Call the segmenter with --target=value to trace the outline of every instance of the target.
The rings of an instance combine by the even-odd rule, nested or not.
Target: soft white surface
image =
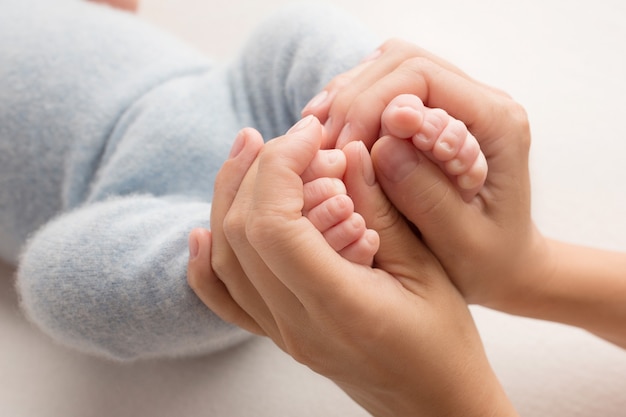
[[[528,0],[524,2],[444,0],[440,1],[388,0],[383,3],[358,0],[334,0],[370,25],[383,37],[398,36],[412,40],[450,60],[476,78],[509,92],[528,109],[534,136],[532,155],[534,214],[541,229],[551,237],[626,251],[626,166],[624,162],[626,151],[626,24],[626,4],[620,0],[599,0],[591,2],[552,0]],[[297,364],[265,340],[260,339],[212,357],[121,365],[86,357],[56,346],[21,317],[12,285],[12,269],[0,265],[0,416],[77,417],[132,416],[366,416],[334,385]],[[475,315],[491,361],[523,417],[626,416],[626,353],[575,328],[508,316],[475,307]],[[244,39],[247,32],[263,16],[288,0],[217,0],[144,0],[141,15],[184,37],[211,55],[227,59]]]

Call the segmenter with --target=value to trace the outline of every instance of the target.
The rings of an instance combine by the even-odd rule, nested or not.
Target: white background
[[[545,234],[568,241],[626,251],[626,15],[626,3],[620,0],[599,0],[592,2],[553,0],[529,0],[522,2],[487,0],[468,1],[452,0],[363,2],[355,0],[333,0],[385,37],[406,38],[448,59],[478,79],[507,91],[528,110],[533,133],[532,161],[534,217]],[[0,265],[0,416],[72,417],[129,416],[339,416],[346,417],[367,415],[329,382],[293,362],[266,340],[256,340],[214,357],[146,362],[123,366],[84,356],[54,345],[21,317],[12,284],[12,268]],[[529,417],[626,416],[626,353],[579,330],[474,308],[475,317],[494,367],[521,414]],[[208,54],[223,59],[229,58],[260,19],[289,0],[143,0],[140,16],[186,39]]]

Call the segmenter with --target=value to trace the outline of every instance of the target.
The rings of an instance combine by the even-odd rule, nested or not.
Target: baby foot
[[[354,211],[354,205],[352,200],[347,194],[345,185],[338,177],[321,176],[304,183],[303,192],[303,213],[309,220],[323,235],[329,245],[346,259],[352,262],[371,266],[379,244],[379,237],[375,231],[368,229],[362,216]],[[316,157],[304,176],[307,180],[313,170],[318,173],[337,171],[329,164],[323,163],[330,158]],[[342,151],[334,150],[321,150],[318,155]]]
[[[443,109],[434,109],[425,107],[420,99],[413,95],[403,94],[392,100],[383,113],[381,120],[383,133],[400,138],[411,138],[414,146],[424,153],[428,158],[437,163],[455,185],[465,200],[470,201],[480,191],[487,177],[487,163],[477,140],[468,130],[464,123],[450,116]]]

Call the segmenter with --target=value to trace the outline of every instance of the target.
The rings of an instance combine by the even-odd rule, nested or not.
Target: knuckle
[[[508,100],[507,104],[504,108],[506,118],[510,121],[512,131],[518,132],[518,143],[523,149],[528,150],[530,147],[531,143],[530,124],[527,111],[522,105],[513,100]]]
[[[505,109],[509,118],[515,126],[521,129],[528,129],[528,115],[524,107],[515,101],[509,99]]]
[[[516,124],[519,129],[525,132],[529,132],[530,128],[528,115],[526,109],[521,105],[515,102],[510,111],[514,120]]]
[[[223,231],[225,236],[227,240],[231,243],[240,241],[245,234],[245,228],[246,218],[245,214],[239,211],[235,210],[230,210],[224,218],[223,223]]]
[[[224,251],[213,251],[211,258],[211,265],[213,272],[217,278],[222,279],[231,275],[232,275],[232,271],[233,263],[237,263],[236,262],[231,253]]]
[[[405,82],[409,85],[415,86],[417,90],[421,91],[420,98],[426,102],[428,100],[429,80],[440,72],[442,68],[436,65],[428,58],[420,56],[416,56],[407,59],[400,64],[397,71],[398,75],[405,78]]]
[[[411,68],[415,71],[421,71],[425,68],[432,66],[432,61],[426,57],[420,56],[413,56],[408,58],[404,61],[402,65]]]
[[[433,63],[430,59],[422,56],[413,56],[403,61],[400,67],[424,78],[424,74],[428,72],[435,71],[440,68]]]
[[[403,56],[413,56],[417,54],[418,48],[413,44],[403,39],[396,37],[392,37],[383,43],[380,49],[384,52],[390,52],[397,53]]]
[[[329,82],[328,86],[328,90],[333,91],[340,91],[344,89],[344,87],[348,86],[352,80],[353,77],[348,73],[343,73],[336,76]]]
[[[243,233],[247,241],[254,247],[260,247],[268,245],[271,242],[277,242],[277,233],[278,229],[285,221],[279,217],[274,218],[274,216],[266,214],[257,214],[257,215],[249,217],[245,223]]]
[[[362,92],[355,97],[346,116],[346,120],[354,122],[360,122],[364,125],[366,121],[376,121],[376,124],[379,124],[379,117],[374,117],[377,115],[381,115],[387,104],[387,102],[384,97],[373,90],[369,89]]]

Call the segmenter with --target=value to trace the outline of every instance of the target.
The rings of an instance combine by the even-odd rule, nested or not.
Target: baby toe
[[[463,123],[455,119],[451,119],[437,139],[432,151],[434,157],[441,162],[445,162],[451,160],[456,156],[463,145],[468,134],[467,129]]]
[[[459,187],[465,190],[471,190],[480,189],[484,183],[486,179],[488,171],[488,167],[487,162],[483,154],[480,153],[468,171],[463,174],[458,176],[457,182]]]
[[[457,176],[463,174],[471,168],[481,152],[480,150],[480,146],[477,141],[469,132],[455,157],[444,164],[446,172],[450,175]]]
[[[394,98],[386,107],[381,117],[382,135],[391,135],[400,138],[409,138],[418,132],[422,125],[424,120],[424,106],[421,100],[416,96],[408,94],[403,94]]]

